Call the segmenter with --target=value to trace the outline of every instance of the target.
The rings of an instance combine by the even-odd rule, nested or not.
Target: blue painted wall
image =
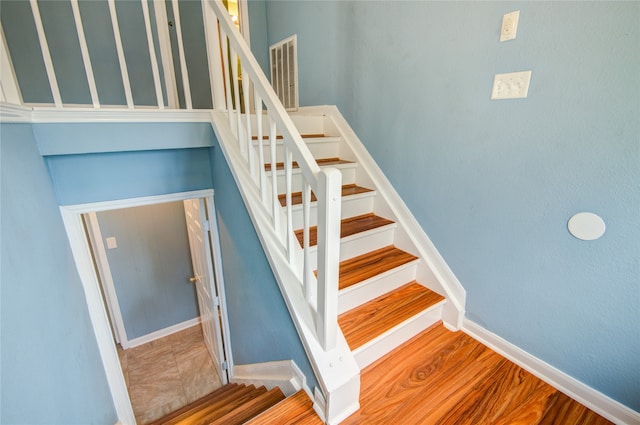
[[[0,382],[0,424],[114,424],[117,420],[86,306],[83,289],[77,273],[50,180],[43,160],[39,154],[30,124],[1,124],[0,129],[0,244],[2,268],[0,274],[0,363],[2,367]]]
[[[220,150],[216,149],[213,154],[216,210],[219,230],[231,336],[231,341],[235,364],[248,364],[293,359],[307,377],[307,383],[311,389],[318,385],[299,338],[259,240],[224,156]]]
[[[539,358],[631,408],[640,411],[640,189],[640,24],[640,2],[379,2],[269,1],[267,5],[269,44],[293,33],[298,33],[301,105],[337,104],[467,290],[467,317]],[[490,92],[494,74],[533,69],[528,100],[490,101]],[[586,242],[573,238],[567,231],[567,219],[582,210],[597,213],[607,222],[607,233],[598,241]],[[499,43],[499,29],[503,13],[521,10],[517,40]]]
[[[161,204],[128,208],[97,213],[98,220],[127,336],[129,340],[199,317],[195,287],[187,280],[193,275],[183,202],[172,202]],[[117,248],[109,249],[105,240],[110,237],[116,238]]]
[[[74,155],[51,156],[46,158],[60,205],[69,205],[172,193],[212,188],[210,163],[208,157],[208,147],[199,149],[183,149]]]
[[[266,0],[248,0],[248,10],[250,30],[250,45],[252,52],[268,79],[270,79],[269,54],[268,33],[267,29],[266,8]]]

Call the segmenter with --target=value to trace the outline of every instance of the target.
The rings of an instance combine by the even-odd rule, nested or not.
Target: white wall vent
[[[276,93],[287,111],[293,111],[297,110],[299,105],[298,96],[298,80],[297,57],[297,36],[294,35],[270,46],[270,55],[271,83]]]

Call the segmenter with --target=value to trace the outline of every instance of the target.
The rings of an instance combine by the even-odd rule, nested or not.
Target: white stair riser
[[[325,118],[321,115],[305,115],[289,114],[295,126],[300,134],[325,134]],[[254,136],[258,134],[256,115],[252,113],[251,118],[251,131]],[[268,118],[263,114],[262,121],[263,136],[268,135],[269,129]],[[281,134],[277,129],[275,134]],[[245,119],[243,116],[243,124]]]
[[[350,196],[343,198],[341,209],[341,219],[357,216],[369,213],[373,210],[374,194],[369,196],[363,195]],[[293,229],[303,229],[303,212],[302,205],[295,205],[293,208]],[[310,226],[313,226],[317,225],[317,202],[313,202],[310,207]]]
[[[372,250],[379,249],[392,244],[394,235],[395,225],[389,225],[378,229],[374,229],[370,231],[364,232],[342,239],[340,249],[340,262],[366,253]],[[311,266],[314,270],[317,269],[317,247],[312,247],[310,251],[311,257]]]
[[[342,174],[342,185],[351,184],[355,184],[356,172],[356,164],[344,164],[339,166],[331,166],[339,169]],[[302,192],[302,177],[301,173],[298,169],[294,169],[292,173],[292,192]],[[283,171],[278,171],[277,176],[278,194],[285,193],[285,176]],[[267,172],[267,179],[271,182],[271,172]]]
[[[373,340],[353,351],[358,366],[362,369],[369,365],[375,361],[436,323],[441,320],[442,310],[444,302],[441,302],[424,311],[386,332]]]
[[[342,290],[339,292],[338,307],[338,315],[352,309],[415,280],[416,271],[419,260],[415,261],[393,269]]]
[[[339,138],[333,138],[332,141],[320,142],[308,142],[307,145],[314,158],[328,158],[339,157]],[[271,150],[269,144],[265,141],[263,147],[264,163],[271,163]],[[282,143],[277,143],[276,148],[276,162],[284,162],[284,149]],[[259,146],[257,142],[254,142],[254,146],[256,154],[256,158],[258,158],[259,152]]]

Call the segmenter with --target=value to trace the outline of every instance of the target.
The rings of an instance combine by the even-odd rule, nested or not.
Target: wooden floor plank
[[[343,238],[394,223],[392,220],[377,216],[373,213],[369,213],[358,216],[351,217],[341,220],[340,237]],[[309,246],[317,246],[317,226],[311,226],[309,229]],[[304,240],[303,228],[295,231],[295,234],[301,247],[303,246]]]
[[[375,250],[363,255],[346,260],[340,263],[339,274],[339,289],[343,289],[363,281],[372,277],[413,261],[418,258],[391,245],[380,249]]]
[[[603,425],[611,423],[481,344],[462,332],[450,332],[439,323],[363,369],[361,376],[360,410],[345,420],[342,425],[373,424],[431,425],[435,424],[478,425],[482,424],[501,425],[583,425],[588,424]]]
[[[390,292],[356,308],[344,313],[339,316],[339,324],[351,349],[354,350],[397,325],[430,307],[445,298],[414,281],[394,291]]]
[[[342,198],[343,197],[364,193],[371,192],[374,190],[358,186],[355,184],[348,184],[342,186]],[[292,205],[298,205],[302,204],[302,192],[293,192],[292,195]],[[281,204],[284,208],[287,205],[286,200],[286,194],[279,194],[278,198]],[[311,202],[316,202],[317,200],[315,193],[311,192]]]

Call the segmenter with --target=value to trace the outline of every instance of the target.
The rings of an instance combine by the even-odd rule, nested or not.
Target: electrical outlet
[[[491,100],[502,99],[527,98],[532,71],[521,71],[523,72],[518,72],[499,74],[495,74],[491,96]]]
[[[500,36],[500,42],[511,40],[516,38],[520,11],[519,10],[503,15]]]

